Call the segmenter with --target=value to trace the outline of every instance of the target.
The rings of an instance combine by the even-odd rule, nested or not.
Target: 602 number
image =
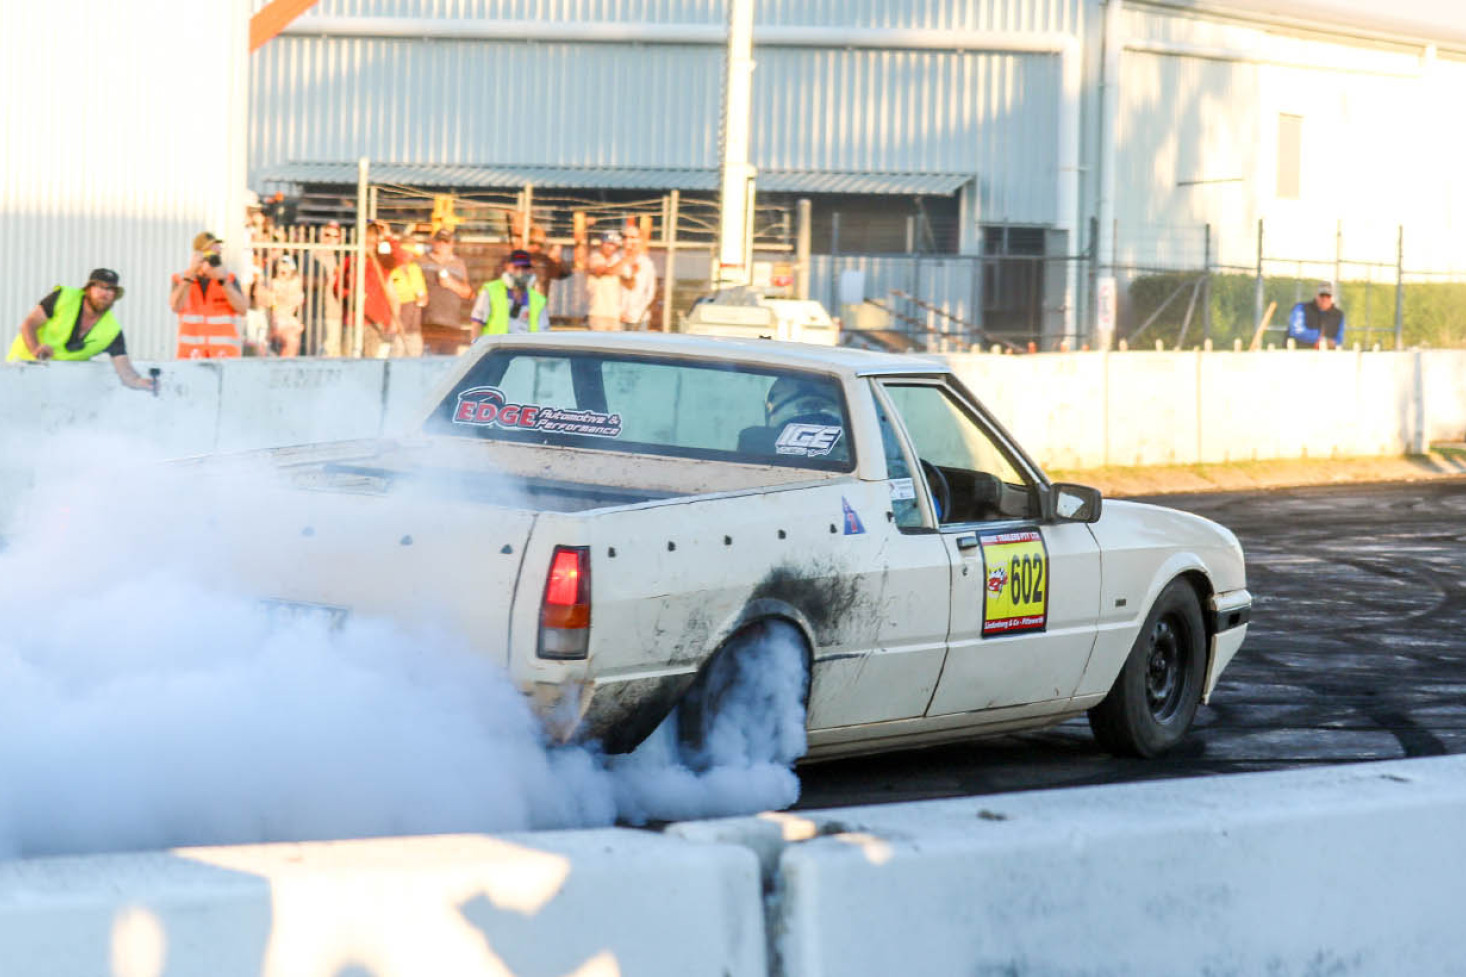
[[[1015,604],[1035,604],[1045,601],[1044,584],[1045,561],[1041,556],[1025,555],[1020,557],[1015,555],[1011,560],[1009,571],[1012,600]]]

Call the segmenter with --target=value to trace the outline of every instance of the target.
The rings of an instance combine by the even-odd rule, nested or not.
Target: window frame
[[[1040,467],[1025,454],[1006,430],[980,403],[954,375],[923,375],[884,374],[867,378],[904,439],[908,466],[919,473],[923,491],[917,494],[922,501],[924,517],[936,532],[948,533],[969,531],[974,528],[1018,524],[1034,525],[1048,522],[1048,499],[1051,483]],[[942,523],[937,520],[930,485],[918,461],[913,465],[913,457],[917,449],[904,418],[887,391],[887,385],[935,387],[949,396],[955,405],[992,443],[1019,475],[1031,483],[1037,514],[982,521]]]

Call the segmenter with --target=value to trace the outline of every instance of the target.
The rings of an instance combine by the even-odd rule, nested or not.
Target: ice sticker
[[[785,426],[775,444],[777,454],[815,457],[829,454],[838,442],[843,433],[842,427],[799,423],[792,423]]]

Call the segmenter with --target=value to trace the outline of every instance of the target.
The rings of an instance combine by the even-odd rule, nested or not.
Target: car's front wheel
[[[1177,578],[1163,590],[1150,611],[1121,672],[1106,698],[1088,712],[1091,729],[1100,745],[1113,754],[1154,758],[1172,748],[1187,735],[1200,705],[1206,660],[1206,635],[1198,593],[1185,581]]]

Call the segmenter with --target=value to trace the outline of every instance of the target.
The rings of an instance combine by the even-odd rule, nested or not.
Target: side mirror
[[[1098,488],[1070,483],[1055,483],[1050,486],[1048,497],[1049,505],[1049,518],[1055,521],[1093,523],[1100,518],[1102,511],[1102,494]]]

